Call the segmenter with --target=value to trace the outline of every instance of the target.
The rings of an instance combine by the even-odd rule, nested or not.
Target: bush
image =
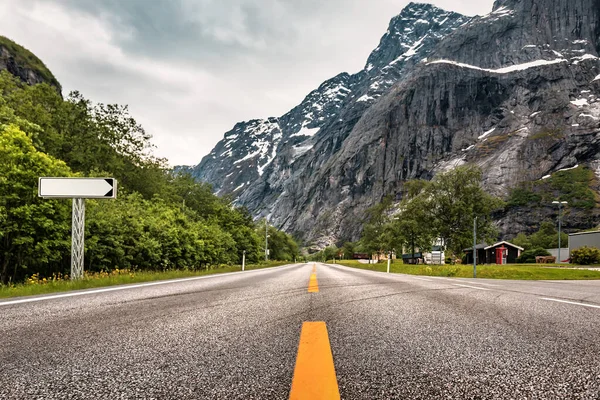
[[[521,253],[521,256],[516,259],[517,263],[535,263],[536,261],[536,256],[550,256],[551,254],[546,250],[542,248],[535,248],[537,249],[527,250]]]
[[[600,263],[600,250],[595,247],[589,247],[585,246],[580,248],[576,249],[571,252],[571,262],[575,264],[585,265],[596,264]]]

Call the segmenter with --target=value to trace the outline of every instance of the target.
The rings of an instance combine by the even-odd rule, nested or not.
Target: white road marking
[[[429,282],[431,281],[430,279],[415,277],[413,275],[413,279],[415,279]]]
[[[569,301],[556,299],[550,298],[541,298],[542,300],[551,301],[569,304],[576,305],[593,308],[597,308],[600,309],[600,305],[584,304],[584,303]]]
[[[472,284],[488,286],[496,287],[500,285],[495,284],[491,284],[482,282],[476,282],[464,281],[465,283]]]
[[[270,267],[272,268],[259,269],[247,271],[239,271],[226,273],[206,275],[197,277],[185,278],[153,282],[123,286],[116,286],[99,289],[73,292],[38,297],[7,301],[0,301],[0,306],[10,305],[48,300],[54,299],[72,297],[100,293],[145,287],[168,284],[205,279],[211,278],[231,276],[241,274],[246,274],[254,272],[266,272],[280,267]],[[296,264],[292,264],[291,266],[298,265]],[[283,267],[290,266],[289,264]]]
[[[462,287],[475,289],[487,291],[491,290],[492,289],[483,288],[474,286],[458,284],[454,284],[455,286],[459,286]]]

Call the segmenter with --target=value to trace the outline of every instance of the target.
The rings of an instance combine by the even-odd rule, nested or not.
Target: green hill
[[[40,82],[31,82],[28,78],[27,74],[23,74],[23,72],[32,71],[40,81],[45,82],[55,87],[61,92],[61,85],[44,63],[30,51],[22,46],[7,38],[0,35],[0,69],[8,69],[12,74],[17,76],[22,80],[30,84]],[[10,58],[12,58],[17,68],[11,68]],[[7,51],[2,51],[3,48]],[[6,52],[10,53],[7,56]]]

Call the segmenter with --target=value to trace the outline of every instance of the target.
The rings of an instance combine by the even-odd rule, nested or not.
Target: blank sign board
[[[38,196],[46,198],[102,198],[107,199],[112,198],[116,198],[117,180],[113,178],[68,178],[46,177],[39,177]]]

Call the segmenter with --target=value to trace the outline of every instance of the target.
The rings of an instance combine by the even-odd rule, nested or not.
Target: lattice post
[[[81,198],[73,198],[72,213],[72,236],[71,259],[71,280],[81,279],[83,276],[84,264],[84,242],[85,220],[85,199]]]

